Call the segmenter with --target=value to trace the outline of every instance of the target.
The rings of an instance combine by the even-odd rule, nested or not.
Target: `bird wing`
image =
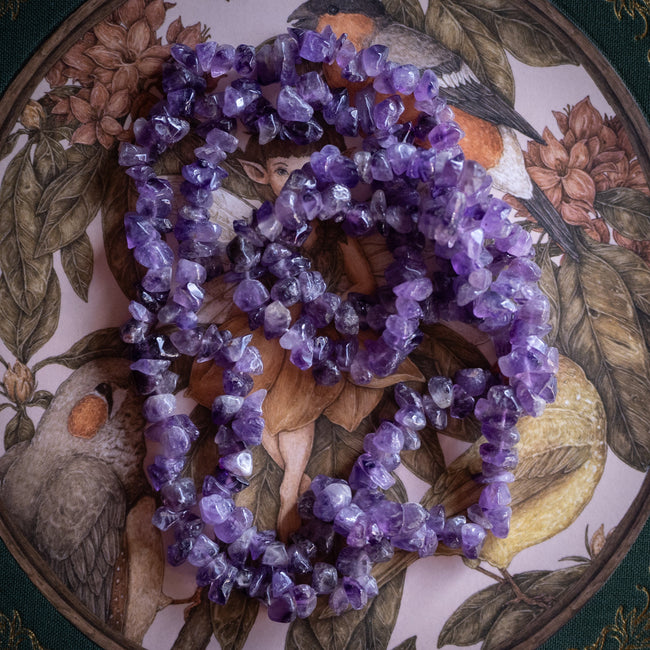
[[[44,556],[55,572],[77,597],[102,620],[108,619],[114,565],[120,552],[126,509],[126,497],[122,483],[106,463],[96,458],[76,456],[54,470],[46,490],[40,495],[35,524],[34,541],[37,548]]]
[[[29,447],[30,441],[22,441],[10,447],[0,458],[0,486],[6,474],[15,461],[21,456],[24,451]]]
[[[448,103],[461,109],[465,112],[494,124],[508,126],[541,143],[545,142],[537,131],[495,90],[480,82],[464,60],[458,55],[444,46],[429,35],[401,24],[392,22],[387,24],[375,34],[371,45],[384,44],[390,48],[390,60],[400,64],[415,64],[421,69],[430,68],[436,73],[440,84],[440,94]]]

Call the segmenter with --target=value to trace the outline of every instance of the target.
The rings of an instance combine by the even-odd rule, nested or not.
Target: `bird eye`
[[[113,407],[113,393],[112,388],[109,383],[102,382],[95,387],[95,392],[103,396],[106,400],[108,408],[108,413],[110,417]]]
[[[338,6],[333,4],[330,4],[326,12],[330,15],[334,15],[338,14],[340,10]]]

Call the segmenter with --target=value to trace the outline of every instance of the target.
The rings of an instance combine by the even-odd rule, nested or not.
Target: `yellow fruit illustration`
[[[506,539],[499,539],[489,534],[481,555],[482,559],[499,568],[507,567],[514,556],[522,550],[548,539],[565,529],[574,521],[590,500],[603,472],[606,456],[606,417],[600,397],[579,366],[566,357],[561,357],[558,378],[558,392],[556,401],[547,407],[543,415],[537,418],[526,417],[521,419],[518,426],[522,438],[518,445],[519,463],[514,473],[516,480],[511,486],[512,514],[510,533]],[[425,498],[425,506],[443,503],[449,516],[458,513],[477,500],[481,487],[471,479],[482,469],[479,447],[485,440],[481,438],[451,464],[445,473]]]

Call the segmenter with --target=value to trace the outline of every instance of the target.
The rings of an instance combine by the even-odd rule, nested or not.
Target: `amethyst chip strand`
[[[478,558],[486,535],[507,536],[511,511],[509,487],[517,461],[517,421],[522,414],[538,415],[555,396],[558,353],[542,341],[548,331],[549,303],[537,286],[541,271],[533,261],[530,235],[508,220],[508,205],[490,196],[490,180],[478,163],[465,160],[457,141],[463,136],[439,94],[434,73],[390,62],[387,48],[376,45],[358,53],[346,37],[337,39],[329,27],[321,32],[291,32],[260,48],[200,43],[195,50],[175,44],[162,81],[167,98],[134,124],[135,144],[122,144],[119,158],[140,194],[134,211],[124,216],[128,245],[146,272],[121,334],[133,348],[135,381],[145,400],[146,436],[162,448],[147,472],[162,501],[152,523],[175,534],[167,558],[175,566],[186,561],[197,567],[197,585],[209,587],[209,599],[224,605],[234,587],[267,604],[270,619],[285,622],[311,615],[319,595],[327,595],[333,612],[362,608],[379,590],[371,566],[391,558],[395,548],[432,556],[440,543],[460,549],[468,559]],[[321,119],[348,137],[364,131],[363,148],[350,159],[330,144],[313,154],[308,165],[292,174],[274,204],[263,204],[228,246],[229,278],[237,283],[233,299],[252,324],[291,352],[291,361],[326,386],[341,380],[345,372],[359,385],[392,374],[422,340],[420,325],[444,319],[469,321],[492,336],[503,381],[482,369],[461,369],[454,378],[430,377],[424,395],[402,383],[395,386],[396,414],[368,435],[348,480],[318,475],[297,505],[304,524],[287,545],[253,525],[253,512],[234,503],[253,472],[251,449],[262,441],[264,391],[253,391],[253,375],[263,372],[262,359],[250,338],[198,323],[206,279],[220,275],[220,227],[209,220],[207,208],[226,174],[220,163],[237,148],[235,129],[238,119],[264,143],[278,137],[303,145],[322,136]],[[436,430],[471,413],[478,417],[486,442],[481,447],[483,488],[478,503],[468,507],[467,516],[446,517],[441,505],[427,511],[418,503],[397,503],[386,497],[403,449],[417,449],[427,420]],[[386,289],[375,296],[350,295],[346,301],[328,292],[325,282],[300,251],[313,219],[337,221],[350,238],[380,231],[395,262],[385,268]],[[205,477],[199,498],[193,481],[183,476],[187,454],[200,433],[187,415],[176,412],[176,375],[169,366],[181,354],[223,367],[224,390],[211,407],[220,459],[216,472]],[[196,119],[206,142],[195,150],[196,161],[182,167],[184,205],[171,216],[172,187],[152,170],[158,155],[190,133],[190,119]],[[320,72],[299,73],[298,63],[338,63],[349,82],[371,81],[352,102],[345,89],[329,89]],[[423,117],[415,123],[401,123],[404,96],[412,94]],[[369,202],[353,200],[351,190],[361,182],[373,191]],[[439,261],[433,275],[424,262],[424,247],[432,247]],[[275,107],[264,97],[263,86],[281,83]],[[204,76],[220,77],[219,93],[208,92]],[[178,263],[164,237],[170,232],[178,242]],[[359,328],[374,330],[376,338],[359,343]],[[176,326],[170,336],[156,331],[156,324]],[[340,338],[332,339],[320,330],[333,324]],[[338,557],[330,556],[336,536],[343,540]],[[299,304],[300,314],[293,322],[288,307]],[[416,136],[432,145],[425,149],[415,145]],[[389,96],[378,102],[375,91]]]

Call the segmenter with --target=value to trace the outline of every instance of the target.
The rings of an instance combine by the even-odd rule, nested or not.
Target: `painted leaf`
[[[72,345],[67,351],[59,355],[49,357],[38,362],[34,367],[34,372],[43,367],[50,364],[59,364],[71,369],[77,369],[91,360],[103,357],[126,357],[128,352],[127,346],[121,341],[118,327],[109,327],[91,332]]]
[[[45,132],[40,132],[34,152],[33,163],[37,179],[42,187],[46,187],[51,182],[64,170],[67,165],[67,160],[64,149],[60,142]]]
[[[578,263],[566,258],[557,275],[562,314],[560,332],[563,347],[574,360],[582,366],[588,379],[597,387],[606,411],[608,423],[607,438],[610,447],[626,464],[643,471],[650,465],[650,435],[648,431],[645,404],[650,387],[650,359],[641,326],[630,291],[617,267],[626,264],[628,257],[624,252],[619,263],[620,248],[615,247],[602,253],[607,245],[584,242]]]
[[[307,619],[298,619],[291,624],[285,643],[285,650],[302,650],[306,648],[310,650],[355,650],[359,648],[386,648],[397,618],[404,580],[405,572],[401,572],[381,588],[379,594],[370,602],[369,607],[358,611],[350,610],[339,617],[334,617],[324,601],[319,603],[313,614]]]
[[[505,647],[519,631],[527,627],[543,610],[541,604],[539,607],[523,602],[513,602],[501,613],[492,627],[488,632],[482,645],[482,650],[494,650]]]
[[[88,294],[89,286],[93,276],[94,256],[92,245],[89,238],[84,231],[80,237],[62,248],[60,252],[62,267],[72,287],[77,295],[86,302],[88,301]]]
[[[549,324],[552,328],[545,340],[550,345],[554,345],[557,337],[560,315],[560,310],[559,291],[557,281],[557,268],[552,261],[548,246],[543,251],[538,257],[537,263],[539,264],[542,273],[539,282],[539,286],[549,300],[550,308]]]
[[[31,440],[34,436],[35,430],[33,423],[30,417],[26,414],[24,410],[20,410],[6,425],[4,437],[4,447],[6,451],[14,445],[18,443]]]
[[[393,648],[393,650],[416,650],[416,646],[417,636],[412,636]]]
[[[37,390],[34,394],[29,402],[30,406],[37,406],[46,409],[50,403],[53,398],[53,394],[51,392],[44,390]]]
[[[424,24],[425,16],[421,5],[418,0],[384,0],[384,6],[388,15],[396,21],[405,25],[413,29],[424,31]]]
[[[44,190],[38,206],[38,214],[45,220],[39,237],[36,254],[40,256],[57,250],[78,239],[98,212],[104,191],[105,173],[103,166],[105,159],[104,150],[101,146],[91,147],[80,145],[74,145],[67,150],[68,164],[64,172],[57,176]]]
[[[525,588],[520,587],[527,597],[539,601],[539,605],[523,602],[514,601],[507,606],[499,616],[487,633],[481,649],[494,650],[511,644],[514,639],[524,640],[528,633],[528,627],[532,621],[544,612],[546,608],[559,598],[573,586],[586,570],[588,564],[580,564],[551,572],[539,572],[545,574],[536,579],[531,585]],[[520,576],[514,576],[515,581]]]
[[[47,286],[46,295],[41,304],[30,315],[20,319],[21,326],[20,335],[22,340],[21,347],[21,357],[27,360],[53,336],[58,325],[61,302],[61,293],[58,278],[55,272],[51,272]]]
[[[253,451],[253,463],[256,473],[249,479],[250,483],[249,487],[236,495],[236,505],[249,508],[255,514],[255,524],[260,530],[275,529],[280,503],[280,487],[283,476],[282,471],[265,450],[262,446],[257,446]]]
[[[48,296],[29,314],[25,313],[15,302],[9,290],[5,275],[0,276],[0,308],[4,317],[0,320],[0,337],[17,359],[26,362],[34,352],[42,346],[54,333],[58,324],[60,304],[60,290],[58,280],[55,273],[51,273],[50,281],[48,283]]]
[[[471,596],[460,605],[445,623],[438,638],[438,648],[447,645],[471,645],[479,642],[484,639],[496,621],[510,602],[517,597],[509,582],[503,581],[485,588]],[[517,585],[526,593],[528,589],[535,581],[549,573],[548,571],[532,571],[512,576]]]
[[[650,198],[640,191],[630,188],[620,187],[596,193],[594,201],[594,206],[609,225],[624,236],[637,241],[650,240]]]
[[[242,650],[257,616],[259,608],[259,602],[250,598],[236,588],[231,594],[227,604],[223,606],[212,604],[211,613],[213,632],[221,647],[231,650]]]
[[[201,592],[201,598],[200,602],[189,610],[183,626],[179,632],[170,650],[205,650],[212,639],[212,613],[211,615],[212,604],[207,597],[207,589],[204,588]]]
[[[124,216],[129,206],[129,199],[133,191],[130,181],[125,192],[125,183],[129,180],[114,160],[107,167],[105,176],[106,190],[105,197],[102,206],[102,225],[104,249],[109,267],[113,276],[124,294],[130,299],[136,299],[136,286],[144,274],[144,270],[136,262],[131,251],[127,247],[124,223]],[[132,202],[135,206],[135,195]]]
[[[9,135],[0,147],[0,161],[12,153],[20,136],[26,132],[21,129]]]
[[[545,27],[535,20],[534,16],[519,5],[508,0],[456,0],[457,4],[462,6],[486,24],[492,33],[497,36],[504,48],[511,52],[515,57],[527,65],[545,67],[566,64],[578,64],[575,54],[564,41],[560,42]]]
[[[430,0],[425,18],[425,32],[435,38],[448,48],[457,53],[463,58],[481,81],[498,89],[503,96],[512,104],[514,100],[514,77],[504,50],[500,43],[489,31],[485,24],[459,3],[452,3],[441,0]]]
[[[45,295],[52,264],[51,256],[35,257],[36,245],[41,232],[41,223],[36,214],[36,209],[41,196],[41,187],[38,182],[30,158],[31,144],[28,142],[9,163],[0,188],[0,267],[12,297],[20,309],[29,314],[41,303]]]

